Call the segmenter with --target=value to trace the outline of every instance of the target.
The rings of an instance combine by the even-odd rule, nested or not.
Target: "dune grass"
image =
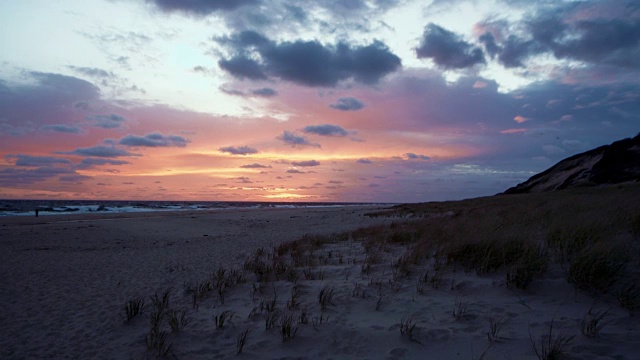
[[[364,301],[372,311],[387,311],[395,305],[396,294],[415,289],[413,301],[427,297],[434,291],[457,292],[447,320],[460,326],[471,322],[479,311],[469,311],[469,303],[459,298],[460,284],[455,272],[471,272],[480,276],[497,275],[496,286],[503,286],[518,295],[525,289],[536,292],[535,284],[551,269],[557,274],[563,274],[576,289],[594,296],[606,295],[617,299],[621,307],[633,314],[640,305],[640,270],[640,202],[640,184],[593,189],[580,189],[549,193],[499,196],[452,202],[439,202],[398,206],[385,212],[384,216],[394,216],[394,222],[326,236],[311,235],[272,247],[262,247],[249,254],[241,270],[219,268],[205,280],[185,285],[185,296],[191,296],[194,311],[202,303],[204,309],[216,309],[215,327],[222,330],[236,315],[229,310],[221,311],[219,306],[239,295],[233,288],[250,281],[244,288],[249,290],[248,322],[265,321],[265,333],[278,329],[282,342],[290,342],[310,321],[316,331],[353,301]],[[553,320],[536,339],[530,334],[532,351],[539,359],[553,359],[565,354],[573,336],[558,333]],[[169,311],[169,300],[173,301],[171,290],[150,297],[155,309],[150,315],[158,324],[167,318],[174,333],[183,330],[189,321],[185,311]],[[588,338],[596,337],[607,323],[607,312],[593,311],[578,320],[579,330]],[[147,347],[158,356],[170,350],[169,335],[156,324],[146,336]],[[505,321],[490,317],[487,337],[491,344],[507,340],[501,333]],[[400,321],[400,335],[414,341],[417,337],[415,319],[406,315]],[[133,299],[125,307],[128,321],[144,310],[143,299]],[[354,284],[347,289],[339,284],[346,277],[335,270],[348,265],[354,273]],[[236,354],[242,353],[249,331],[233,331],[237,337]],[[279,303],[276,291],[288,294]],[[334,252],[336,244],[341,244],[343,253]],[[307,284],[320,287],[312,294]],[[348,247],[355,249],[353,253],[343,251]]]

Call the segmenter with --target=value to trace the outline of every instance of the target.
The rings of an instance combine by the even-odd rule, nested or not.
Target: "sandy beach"
[[[568,284],[560,267],[551,267],[543,279],[537,280],[526,290],[509,288],[502,273],[478,275],[457,266],[445,266],[435,255],[403,274],[399,265],[406,248],[399,239],[385,242],[373,260],[366,235],[396,229],[397,217],[371,217],[364,215],[381,209],[369,207],[327,208],[95,215],[0,218],[0,280],[3,290],[0,299],[0,356],[4,359],[209,359],[213,358],[280,359],[536,359],[550,331],[554,340],[561,341],[569,359],[635,359],[640,345],[640,321],[618,306],[613,297],[592,297]],[[580,321],[606,312],[606,325],[592,337],[582,335]],[[126,322],[125,305],[136,299],[144,301],[144,310]],[[378,225],[367,232],[354,230]]]
[[[208,212],[193,212],[75,215],[0,218],[0,280],[2,291],[0,298],[0,318],[3,324],[0,330],[2,359],[44,358],[63,359],[114,358],[114,353],[122,350],[120,340],[126,333],[121,316],[124,303],[132,296],[148,296],[158,290],[171,286],[181,291],[184,282],[200,280],[219,267],[241,264],[242,258],[258,247],[269,247],[310,234],[330,234],[386,221],[362,216],[376,208],[335,208],[252,210]],[[118,358],[129,358],[126,352]]]

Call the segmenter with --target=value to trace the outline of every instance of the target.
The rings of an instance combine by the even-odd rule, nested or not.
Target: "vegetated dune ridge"
[[[399,206],[381,211],[374,209],[275,210],[201,214],[176,218],[155,217],[3,226],[2,245],[2,320],[2,358],[85,358],[128,359],[151,358],[208,359],[214,358],[303,359],[391,358],[396,359],[539,359],[561,354],[574,359],[635,359],[640,345],[640,322],[633,316],[640,303],[639,277],[640,187],[637,183],[615,186]],[[316,229],[315,235],[302,235]]]
[[[579,187],[640,181],[640,134],[632,138],[621,140],[565,159],[543,172],[535,175],[526,181],[504,192],[508,194],[548,191]]]

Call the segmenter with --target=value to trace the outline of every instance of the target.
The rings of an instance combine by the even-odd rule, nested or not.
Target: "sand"
[[[191,359],[231,358],[252,359],[537,359],[534,347],[553,325],[553,335],[571,338],[564,348],[570,359],[636,359],[640,346],[640,321],[618,306],[611,296],[594,297],[574,290],[560,270],[555,268],[525,291],[507,288],[503,274],[480,276],[448,266],[437,288],[417,281],[432,264],[425,264],[408,276],[399,277],[391,264],[403,250],[390,247],[370,271],[364,272],[362,266],[366,253],[361,243],[346,238],[325,244],[314,250],[314,263],[294,269],[298,278],[259,282],[252,271],[241,272],[246,259],[256,258],[256,249],[265,248],[264,260],[270,259],[274,246],[311,234],[333,234],[377,224],[387,224],[398,219],[364,216],[376,209],[369,207],[343,207],[335,208],[251,210],[234,211],[54,216],[35,218],[0,218],[0,357],[4,359],[135,359],[154,358],[158,348],[149,349],[145,341],[149,336],[153,305],[126,323],[124,304],[137,296],[151,305],[150,295],[170,289],[169,306],[172,310],[184,310],[190,321],[180,332],[170,332],[166,313],[159,330],[167,332],[167,343],[172,343],[166,358]],[[244,280],[229,285],[222,299],[214,289],[205,293],[194,308],[191,295],[184,292],[186,283],[203,283],[222,266],[230,273],[232,267],[244,274]],[[605,327],[592,338],[581,335],[580,321],[591,312],[607,311]],[[269,311],[263,307],[275,298],[274,327],[265,329]],[[294,320],[291,338],[282,338],[283,320],[289,317]],[[233,314],[221,329],[213,319],[226,311]],[[333,290],[333,298],[321,307],[318,293]],[[238,355],[237,338],[248,329],[246,343]],[[491,321],[501,324],[498,332],[489,337]],[[292,291],[298,293],[296,304],[291,303]]]

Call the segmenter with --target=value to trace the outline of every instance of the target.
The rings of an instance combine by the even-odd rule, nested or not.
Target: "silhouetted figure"
[[[35,211],[35,216],[38,217],[39,215],[39,209],[36,208]]]

